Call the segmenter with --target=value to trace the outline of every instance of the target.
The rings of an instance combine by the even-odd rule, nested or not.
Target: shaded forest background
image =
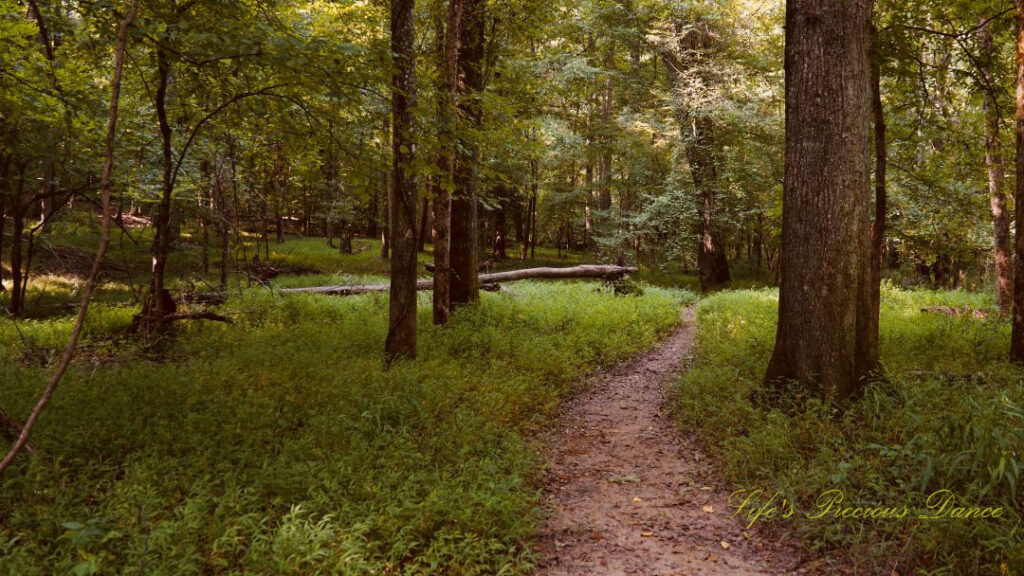
[[[461,186],[439,158],[449,149],[474,151],[480,259],[528,258],[534,245],[589,254],[586,260],[638,263],[656,279],[661,272],[696,273],[705,289],[735,278],[775,282],[778,276],[782,177],[782,6],[780,2],[525,2],[489,3],[483,15],[482,92],[458,92],[456,113],[446,114],[444,43],[450,5],[439,2],[416,5],[413,165],[420,197],[415,215],[418,247],[428,249],[437,230],[436,198]],[[155,259],[172,263],[181,246],[199,249],[200,274],[213,285],[225,285],[258,255],[267,261],[269,246],[297,235],[325,237],[343,253],[369,246],[353,238],[383,237],[382,256],[387,254],[387,214],[392,160],[388,7],[376,2],[230,4],[187,2],[153,5],[142,11],[130,35],[117,143],[113,202],[124,239],[151,244]],[[885,275],[900,284],[996,289],[996,271],[1008,278],[1009,215],[1005,193],[1015,176],[1003,166],[1012,134],[1013,14],[1002,2],[879,3],[876,9],[889,171]],[[5,304],[14,316],[27,312],[33,265],[61,256],[62,233],[99,226],[90,215],[96,207],[116,11],[99,5],[7,2],[5,6],[1,165]],[[146,234],[166,227],[167,243]]]

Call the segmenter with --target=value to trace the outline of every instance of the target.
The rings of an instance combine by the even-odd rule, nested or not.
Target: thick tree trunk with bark
[[[886,126],[880,84],[882,55],[879,50],[878,31],[872,26],[870,61],[872,109],[874,130],[875,176],[874,184],[875,192],[874,217],[870,227],[871,248],[866,289],[867,293],[867,305],[859,307],[858,314],[857,365],[861,371],[877,372],[881,370],[879,354],[879,333],[880,289],[882,272],[884,240],[887,214],[887,155]]]
[[[866,327],[858,325],[870,307],[867,286],[870,245],[869,224],[871,153],[869,122],[871,117],[870,60],[870,3],[841,0],[787,0],[785,30],[786,112],[786,155],[783,214],[781,278],[778,327],[775,348],[765,377],[768,384],[790,379],[825,396],[848,397],[858,392],[870,368],[858,365],[858,341],[865,337]]]
[[[999,309],[1004,312],[1009,312],[1012,302],[1012,259],[1010,249],[1009,217],[1007,213],[1004,187],[1005,173],[999,139],[1000,114],[993,70],[995,54],[990,26],[984,19],[978,32],[981,46],[980,58],[982,66],[983,86],[983,104],[985,119],[985,152],[992,219],[994,231],[993,249],[996,277],[996,299]]]
[[[454,171],[454,190],[451,201],[450,222],[450,269],[451,277],[450,296],[452,309],[479,300],[479,285],[476,274],[479,249],[477,195],[479,184],[479,152],[472,138],[465,138],[457,148]],[[459,109],[472,127],[480,127],[482,111],[479,99],[483,91],[485,0],[463,0],[460,34],[460,47],[457,65],[458,75],[462,82],[459,92]]]
[[[1016,101],[1015,129],[1016,143],[1016,169],[1015,212],[1018,229],[1015,246],[1015,279],[1013,295],[1013,320],[1010,355],[1011,361],[1020,364],[1024,364],[1024,236],[1021,232],[1021,223],[1024,223],[1024,0],[1016,0],[1016,20],[1017,24],[1016,61],[1017,80],[1015,97]]]
[[[417,203],[413,169],[415,117],[413,111],[415,105],[414,0],[391,0],[391,47],[393,55],[392,119],[393,129],[393,180],[389,200],[390,214],[391,276],[389,310],[389,327],[385,348],[385,357],[388,362],[416,356],[417,338],[417,313],[416,280],[417,269],[416,216]]]

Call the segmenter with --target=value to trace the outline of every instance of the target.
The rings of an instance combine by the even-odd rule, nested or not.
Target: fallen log
[[[180,320],[207,320],[221,322],[229,324],[233,324],[233,319],[211,312],[205,311],[207,312],[183,313],[176,313],[165,316],[165,321],[172,322]]]
[[[481,274],[477,277],[482,286],[529,279],[578,279],[589,278],[611,280],[617,280],[628,274],[638,272],[636,267],[608,265],[581,265],[567,268],[555,268],[547,267],[523,269],[486,274]],[[375,284],[371,285],[356,285],[326,286],[282,289],[278,292],[284,294],[309,293],[344,296],[375,292],[385,292],[389,290],[389,284]],[[433,289],[433,280],[419,280],[416,287],[418,291]]]
[[[988,318],[990,311],[983,309],[974,309],[969,307],[959,308],[947,306],[931,306],[922,308],[921,313],[939,313],[954,317],[961,316],[971,316],[975,318],[982,319]]]

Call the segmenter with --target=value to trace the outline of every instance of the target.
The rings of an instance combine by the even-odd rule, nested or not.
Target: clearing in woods
[[[681,326],[655,349],[594,378],[582,394],[563,403],[563,416],[544,442],[550,449],[545,491],[548,519],[542,529],[539,546],[543,559],[537,573],[544,576],[614,574],[663,575],[767,575],[799,573],[798,555],[792,545],[764,540],[754,530],[746,531],[727,503],[730,491],[716,482],[710,464],[693,442],[683,437],[668,413],[664,398],[667,384],[678,375],[693,345],[695,330],[692,307],[685,309]]]

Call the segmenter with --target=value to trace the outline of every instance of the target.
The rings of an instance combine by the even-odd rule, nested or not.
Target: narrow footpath
[[[728,506],[729,489],[716,480],[709,462],[692,441],[686,439],[671,419],[665,400],[666,389],[679,375],[694,344],[693,309],[685,309],[680,327],[656,348],[641,357],[595,376],[581,395],[563,403],[561,420],[543,440],[548,447],[549,467],[546,472],[546,504],[548,519],[542,530],[538,548],[543,558],[537,572],[538,576],[620,575],[729,576],[798,574],[798,555],[793,546],[764,540],[753,530],[747,531]]]

